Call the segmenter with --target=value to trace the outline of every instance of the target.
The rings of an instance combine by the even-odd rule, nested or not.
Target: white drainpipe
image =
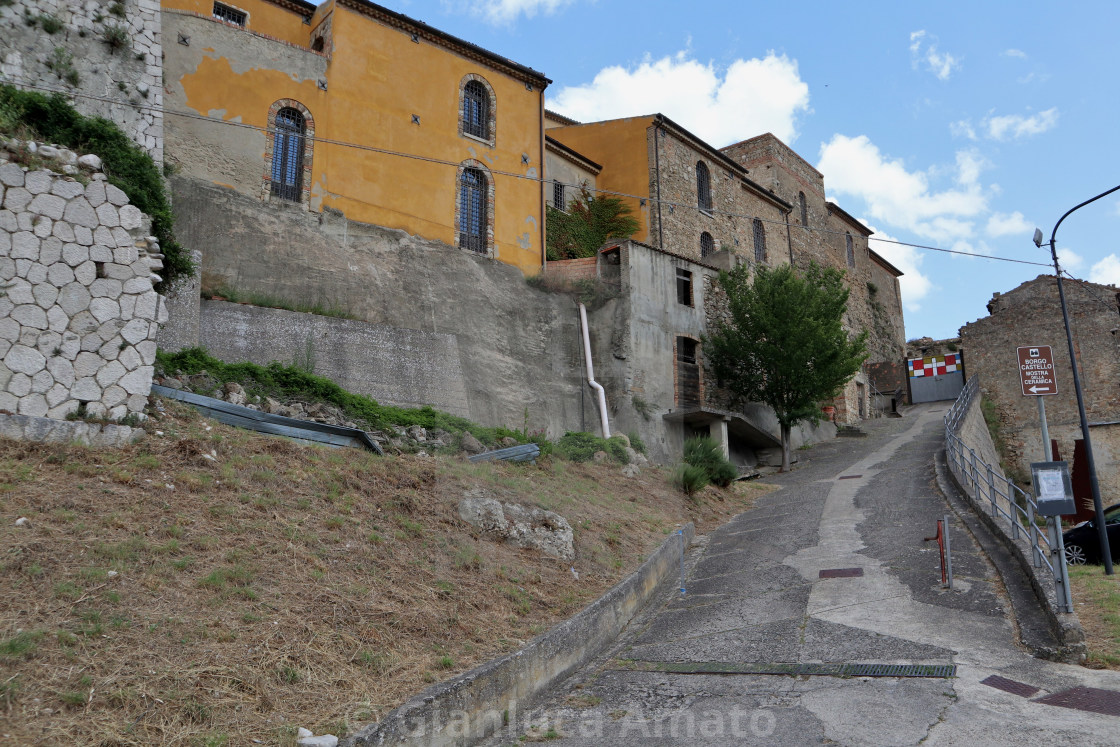
[[[602,386],[595,381],[585,306],[583,303],[579,303],[581,326],[585,356],[588,382],[591,387],[597,391],[603,438],[610,438],[605,392]]]

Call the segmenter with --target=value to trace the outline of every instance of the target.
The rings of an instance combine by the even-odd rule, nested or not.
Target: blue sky
[[[1120,4],[1112,2],[773,3],[576,0],[400,0],[387,6],[541,71],[554,81],[546,92],[547,106],[582,121],[662,112],[718,147],[771,130],[825,174],[826,194],[885,238],[989,255],[1044,262],[1050,258],[1030,241],[1036,225],[1047,237],[1065,210],[1120,183],[1119,118]],[[907,336],[951,337],[963,324],[986,315],[985,305],[995,291],[1006,292],[1048,268],[950,255],[872,241],[872,247],[907,273],[902,279]],[[1073,276],[1120,285],[1120,196],[1119,192],[1074,214],[1061,227],[1057,240],[1064,266]]]

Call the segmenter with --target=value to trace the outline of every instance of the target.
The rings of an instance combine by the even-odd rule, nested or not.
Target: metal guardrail
[[[977,456],[976,451],[965,444],[958,434],[962,423],[978,392],[978,378],[974,376],[969,379],[957,400],[945,418],[945,449],[949,466],[965,488],[973,492],[977,506],[987,506],[993,518],[998,522],[1007,521],[1009,537],[1016,542],[1023,536],[1029,544],[1034,567],[1046,566],[1054,576],[1059,600],[1065,595],[1055,564],[1057,559],[1052,558],[1051,539],[1036,523],[1037,504],[1033,496],[1025,492]]]

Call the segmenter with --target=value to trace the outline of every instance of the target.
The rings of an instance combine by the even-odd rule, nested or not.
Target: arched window
[[[488,89],[479,80],[470,80],[463,86],[461,120],[462,132],[486,140],[491,140],[490,123],[490,98]]]
[[[752,223],[754,248],[754,258],[757,263],[762,263],[766,261],[766,249],[764,225],[760,219],[756,218]]]
[[[800,213],[801,225],[807,227],[808,225],[808,215],[806,199],[804,192],[798,192],[798,198]]]
[[[855,268],[855,257],[853,239],[849,231],[845,236],[846,254],[848,267]]]
[[[710,211],[712,208],[712,202],[709,170],[704,162],[697,162],[696,167],[698,206],[701,210]]]
[[[285,107],[276,112],[273,125],[275,129],[271,165],[271,193],[280,198],[298,202],[302,200],[303,176],[303,159],[305,144],[305,119],[301,112],[293,108]]]
[[[475,168],[464,168],[461,173],[459,181],[458,210],[458,222],[459,246],[464,249],[484,254],[488,252],[488,178],[482,170]]]
[[[700,241],[701,257],[704,258],[711,254],[715,251],[715,245],[714,240],[710,233],[706,232],[701,232]]]

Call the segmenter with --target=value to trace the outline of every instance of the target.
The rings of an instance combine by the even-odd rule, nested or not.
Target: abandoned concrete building
[[[960,342],[969,375],[977,375],[984,397],[995,405],[1006,450],[1009,474],[1029,476],[1029,463],[1042,460],[1043,451],[1036,398],[1023,395],[1020,382],[1017,347],[1049,345],[1053,349],[1057,395],[1047,396],[1045,404],[1050,436],[1060,457],[1074,463],[1076,496],[1080,499],[1089,494],[1087,485],[1077,489],[1075,445],[1082,439],[1068,349],[1055,277],[1042,275],[1006,293],[995,293],[988,305],[989,315],[960,328]],[[1116,287],[1077,281],[1063,282],[1102,495],[1115,496],[1120,490],[1120,331],[1120,296]]]

